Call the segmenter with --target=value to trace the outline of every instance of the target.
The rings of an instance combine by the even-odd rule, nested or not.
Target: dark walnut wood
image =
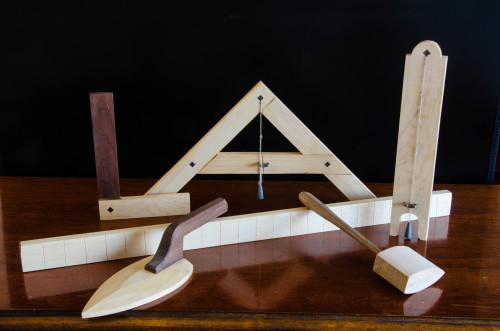
[[[145,265],[145,269],[153,273],[157,273],[183,258],[183,242],[184,236],[208,222],[225,213],[229,209],[226,200],[218,198],[182,217],[167,227],[163,235],[156,253],[153,257],[150,262]]]
[[[140,258],[118,260],[28,273],[22,273],[19,252],[19,241],[158,223],[170,223],[180,218],[174,216],[100,223],[96,201],[96,178],[82,179],[52,178],[0,178],[0,329],[149,329],[174,327],[224,329],[260,328],[271,329],[339,329],[368,328],[373,329],[399,328],[472,330],[483,327],[498,329],[500,320],[500,185],[435,185],[434,190],[447,189],[454,193],[451,216],[431,219],[428,242],[418,241],[415,233],[411,240],[389,236],[389,224],[358,228],[360,232],[381,249],[397,245],[407,245],[443,269],[447,274],[431,287],[413,295],[405,295],[372,271],[373,254],[349,236],[338,231],[185,251],[184,256],[194,265],[194,274],[188,285],[173,296],[124,313],[90,320],[80,319],[81,311],[96,289],[108,278]],[[255,196],[255,181],[229,181],[195,179],[182,190],[190,193],[192,209],[197,208],[218,197],[223,197],[230,205],[226,216],[302,206],[298,198],[300,191],[308,191],[325,203],[347,200],[328,182],[265,181],[265,200],[257,200]],[[142,195],[156,180],[121,179],[122,195]],[[368,184],[369,189],[380,197],[392,195],[392,184]]]
[[[120,194],[119,176],[115,124],[113,97],[113,93],[90,93],[90,103],[94,146],[96,169],[98,196],[99,199],[120,199]]]

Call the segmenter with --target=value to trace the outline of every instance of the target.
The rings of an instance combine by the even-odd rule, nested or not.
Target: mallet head
[[[444,271],[422,256],[407,246],[394,246],[378,253],[374,263],[373,270],[397,288],[406,294],[416,293],[432,285],[444,275]]]

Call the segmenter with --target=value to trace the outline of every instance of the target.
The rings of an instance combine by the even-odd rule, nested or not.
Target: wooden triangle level
[[[186,154],[155,184],[141,197],[129,197],[124,204],[122,199],[100,199],[100,219],[109,219],[172,215],[180,214],[171,212],[166,208],[154,208],[156,203],[169,205],[169,201],[179,200],[171,205],[186,204],[185,198],[181,198],[176,194],[197,174],[259,174],[259,152],[220,152],[228,143],[260,113],[260,106],[264,115],[297,149],[299,153],[263,153],[264,162],[270,165],[264,169],[266,174],[323,174],[350,200],[370,199],[376,197],[303,123],[260,81]],[[148,208],[131,206],[139,200],[140,204],[149,203]],[[155,197],[160,197],[157,202],[151,201]],[[137,213],[137,208],[141,209],[141,213]],[[122,209],[115,213],[117,208]],[[98,158],[96,151],[96,164]],[[114,212],[109,212],[110,207]]]

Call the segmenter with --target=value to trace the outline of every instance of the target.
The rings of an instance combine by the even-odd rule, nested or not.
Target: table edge
[[[315,329],[332,328],[381,329],[405,327],[437,327],[441,330],[456,330],[466,326],[470,330],[489,328],[500,329],[500,319],[483,319],[456,317],[420,317],[369,315],[330,314],[272,313],[184,311],[130,311],[110,316],[92,319],[81,319],[81,311],[21,310],[13,311],[0,311],[0,324],[4,330],[22,329],[27,330],[65,329],[70,328],[74,330],[120,328],[120,330],[129,330],[163,328],[229,329]]]

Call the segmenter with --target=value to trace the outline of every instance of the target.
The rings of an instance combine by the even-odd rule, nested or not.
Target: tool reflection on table
[[[189,194],[177,192],[197,174],[259,174],[258,197],[263,199],[262,178],[265,168],[266,174],[323,174],[350,200],[364,200],[342,206],[342,214],[355,214],[353,226],[362,226],[382,224],[375,219],[385,219],[388,210],[392,214],[390,235],[399,235],[400,215],[411,211],[420,220],[419,239],[428,240],[428,221],[434,209],[436,217],[438,199],[432,200],[432,189],[446,62],[438,45],[430,41],[423,41],[407,58],[404,83],[392,208],[377,208],[382,201],[374,200],[375,196],[261,81],[244,97],[177,163],[143,196],[121,197],[120,193],[114,123],[114,109],[112,93],[94,93],[90,94],[98,184],[100,220],[186,214],[190,209]],[[188,280],[194,267],[182,257],[184,235],[211,220],[227,210],[227,203],[221,198],[184,217],[167,228],[157,252],[153,258],[148,257],[120,271],[101,286],[90,300],[82,313],[83,317],[99,316],[129,309],[153,300],[173,291]],[[129,230],[142,239],[135,253],[127,252],[127,245],[135,246],[134,240],[127,241],[126,231],[110,233],[106,231],[62,238],[47,238],[20,245],[23,271],[32,271],[141,255],[145,255],[147,245],[146,234],[152,227]],[[305,212],[294,210],[290,211],[270,211],[265,216],[266,222],[258,222],[258,216],[249,221],[249,217],[218,221],[220,231],[211,233],[213,246],[328,231],[320,219],[318,228]],[[374,270],[405,293],[414,293],[437,281],[444,272],[409,248],[399,246],[382,251],[356,233],[357,239],[377,254]],[[259,153],[222,152],[225,146],[257,116],[260,116]],[[299,153],[262,152],[262,120],[265,116],[297,149]],[[222,222],[238,223],[230,241],[222,241]],[[334,214],[317,200],[315,208],[324,208],[322,216],[336,224]],[[247,224],[245,240],[239,240],[240,222]],[[342,229],[353,235],[356,231],[346,224]],[[292,215],[300,215],[294,223],[296,232],[292,227]],[[365,213],[358,212],[358,206],[365,203]],[[265,231],[258,232],[258,224],[265,224]],[[113,254],[108,254],[108,247],[115,247]],[[342,215],[346,222],[350,221],[348,216]],[[451,193],[446,204],[451,204]],[[408,227],[407,238],[412,237]]]
[[[158,299],[172,292],[184,284],[189,279],[193,272],[193,265],[187,260],[183,258],[183,239],[185,235],[226,212],[229,207],[225,199],[218,198],[184,216],[166,228],[156,254],[152,257],[145,258],[121,270],[110,278],[99,287],[82,311],[82,318],[90,318],[112,314],[131,309]]]
[[[416,293],[432,285],[444,275],[444,271],[410,248],[406,246],[394,246],[383,251],[361,234],[346,223],[313,195],[307,192],[301,192],[298,197],[304,205],[317,213],[328,221],[332,223],[377,255],[374,263],[373,270],[378,274],[400,290],[406,294]]]

